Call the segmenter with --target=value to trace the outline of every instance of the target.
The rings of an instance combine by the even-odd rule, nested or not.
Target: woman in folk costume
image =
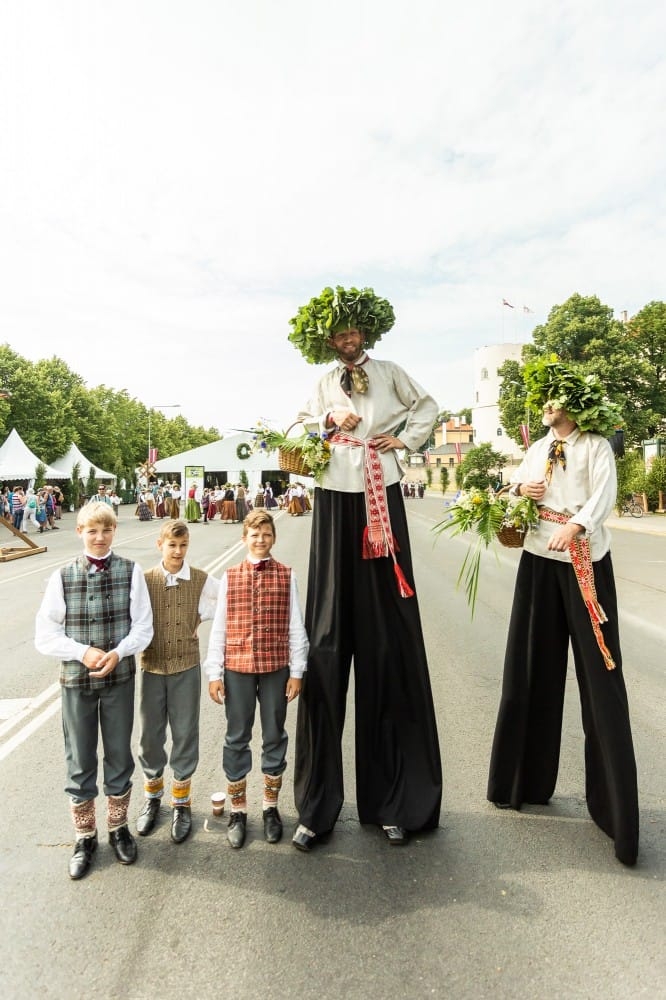
[[[297,313],[289,338],[311,363],[336,362],[319,380],[311,400],[298,417],[309,431],[329,434],[330,461],[315,492],[306,612],[310,651],[298,715],[295,772],[295,797],[300,819],[292,843],[305,852],[334,827],[344,799],[341,743],[350,670],[354,661],[355,695],[357,808],[360,822],[380,826],[390,845],[406,844],[410,832],[438,826],[441,795],[441,765],[434,709],[411,563],[410,545],[400,483],[403,473],[396,451],[417,448],[429,435],[438,415],[437,403],[405,371],[389,361],[372,360],[366,352],[394,323],[393,308],[370,289],[326,290]]]
[[[606,435],[612,434],[620,416],[593,375],[584,376],[553,358],[533,362],[524,369],[529,405],[540,406],[548,433],[530,447],[512,477],[512,493],[533,499],[539,507],[539,528],[527,534],[518,570],[505,657],[503,687],[492,752],[487,796],[500,808],[520,809],[523,803],[546,804],[554,793],[558,771],[568,650],[571,643],[581,702],[585,745],[585,782],[587,805],[592,819],[614,842],[617,859],[631,866],[637,859],[639,822],[636,769],[619,638],[616,592],[610,552],[610,534],[604,523],[616,503],[617,478],[614,457]]]
[[[204,494],[200,492],[196,482],[191,484],[188,490],[185,512],[185,520],[190,523],[198,522],[201,517],[200,497]]]

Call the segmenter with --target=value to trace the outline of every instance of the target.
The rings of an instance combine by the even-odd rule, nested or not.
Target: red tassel
[[[414,596],[414,590],[411,588],[406,579],[403,572],[397,562],[394,561],[394,570],[397,580],[400,597],[407,598]]]
[[[371,538],[367,524],[363,531],[362,554],[362,559],[370,559],[386,557],[389,555],[388,546],[382,532],[374,531],[373,534],[380,537]]]

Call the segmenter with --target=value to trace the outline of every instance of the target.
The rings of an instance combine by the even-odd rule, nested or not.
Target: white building
[[[520,445],[507,435],[501,424],[498,404],[501,379],[496,370],[506,361],[511,360],[522,363],[522,343],[504,343],[481,347],[474,352],[474,403],[472,409],[472,420],[475,444],[490,443],[494,450],[509,456],[514,460],[521,459],[524,453]]]

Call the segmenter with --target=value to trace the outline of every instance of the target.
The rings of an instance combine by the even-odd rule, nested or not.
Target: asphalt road
[[[444,794],[440,829],[399,849],[388,847],[377,830],[358,825],[354,794],[353,702],[345,740],[346,802],[333,838],[307,856],[294,851],[288,837],[277,847],[262,842],[259,775],[251,776],[249,838],[242,852],[227,847],[224,821],[212,819],[209,794],[223,785],[220,760],[224,713],[203,695],[201,763],[194,782],[194,834],[183,846],[171,844],[167,811],[154,835],[139,841],[139,861],[129,868],[119,866],[102,838],[93,871],[77,884],[67,878],[71,833],[64,784],[56,663],[36,654],[32,642],[34,617],[48,573],[79,550],[71,515],[65,515],[61,531],[45,536],[48,552],[0,565],[0,611],[4,643],[0,672],[0,775],[2,794],[0,953],[5,998],[190,998],[214,995],[272,998],[516,998],[608,1000],[665,996],[665,751],[666,537],[634,529],[614,531],[613,553],[621,607],[621,629],[639,772],[642,828],[639,865],[627,870],[614,859],[612,842],[589,821],[583,795],[583,744],[574,674],[568,684],[559,781],[552,804],[515,813],[495,810],[485,799],[486,772],[500,685],[501,666],[517,553],[508,549],[487,557],[474,622],[455,582],[466,544],[453,538],[434,540],[431,528],[442,515],[441,498],[407,501],[419,596],[437,711],[444,770]],[[194,525],[190,561],[217,574],[240,557],[238,525]],[[311,518],[279,518],[276,556],[295,567],[304,597]],[[123,509],[116,548],[148,567],[156,561],[158,523],[142,524]],[[296,820],[287,771],[281,807],[288,832]],[[137,773],[132,818],[140,807],[141,779]]]

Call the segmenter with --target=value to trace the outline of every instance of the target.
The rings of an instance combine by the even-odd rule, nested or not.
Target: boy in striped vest
[[[62,714],[67,774],[66,792],[70,798],[76,840],[68,871],[71,879],[81,879],[89,869],[98,842],[95,803],[98,792],[98,739],[100,731],[104,750],[104,791],[107,796],[108,839],[120,864],[132,864],[137,858],[136,844],[126,824],[134,766],[130,745],[134,713],[135,655],[149,645],[153,632],[150,600],[142,571],[137,564],[110,551],[118,522],[111,506],[104,503],[88,503],[78,513],[76,530],[83,540],[83,554],[50,576],[37,617],[35,643],[38,652],[61,659]]]
[[[240,565],[230,568],[223,576],[204,669],[209,681],[209,695],[216,704],[225,703],[227,728],[223,750],[223,768],[228,782],[227,793],[231,808],[227,838],[232,847],[241,848],[245,842],[247,815],[246,781],[252,765],[250,743],[257,702],[259,706],[262,731],[261,767],[264,777],[263,810],[264,837],[269,844],[281,840],[283,827],[277,804],[285,768],[288,739],[285,727],[287,704],[299,695],[307,658],[308,644],[301,613],[295,577],[291,569],[273,559],[270,554],[276,538],[274,519],[264,508],[251,511],[243,522],[243,539],[247,547],[247,557]]]
[[[191,779],[199,760],[199,723],[201,688],[200,654],[197,630],[201,621],[212,619],[216,608],[219,580],[191,566],[185,561],[191,533],[185,520],[164,520],[156,543],[162,554],[161,563],[144,574],[153,610],[154,637],[141,656],[142,671],[139,704],[141,727],[139,758],[144,774],[145,803],[137,819],[137,831],[141,837],[149,835],[155,827],[164,790],[164,769],[168,760],[165,748],[167,723],[171,729],[172,744],[169,762],[173,775],[171,790],[172,821],[170,838],[176,843],[182,843],[191,832]]]

